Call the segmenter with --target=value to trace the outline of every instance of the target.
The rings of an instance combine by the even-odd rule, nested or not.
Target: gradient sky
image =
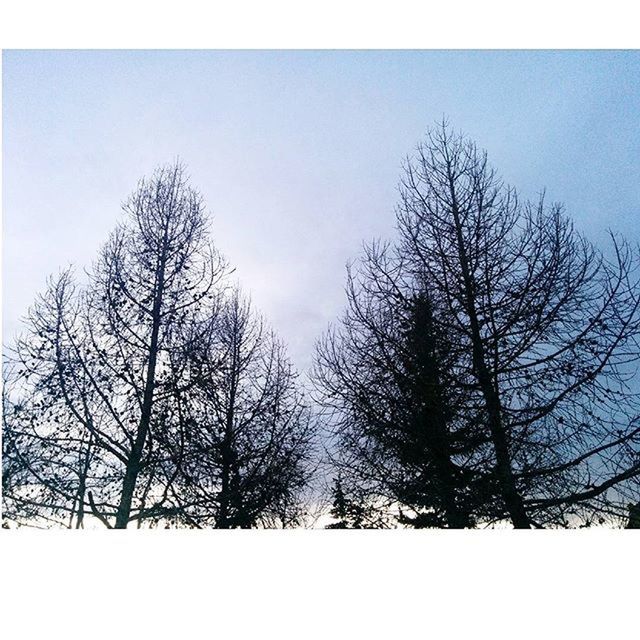
[[[344,306],[345,261],[358,255],[362,241],[392,235],[400,165],[431,124],[445,116],[489,152],[491,163],[527,198],[546,188],[549,200],[562,201],[580,229],[600,244],[608,227],[640,242],[640,52],[352,51],[4,51],[3,64],[3,342],[8,343],[47,276],[72,262],[82,274],[120,217],[120,205],[143,175],[178,157],[187,165],[192,184],[202,192],[213,217],[213,241],[236,268],[241,284],[287,344],[295,364],[307,369],[315,340]]]

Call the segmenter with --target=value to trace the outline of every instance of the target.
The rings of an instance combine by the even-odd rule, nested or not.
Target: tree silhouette
[[[178,412],[178,424],[183,425],[173,443],[172,449],[182,461],[176,492],[183,513],[189,522],[220,528],[248,528],[259,524],[269,526],[298,524],[303,513],[299,493],[308,482],[311,470],[314,430],[309,411],[296,387],[296,375],[285,354],[283,345],[265,328],[263,320],[253,312],[250,303],[235,289],[221,312],[213,316],[188,353],[180,355],[180,360],[186,364],[186,380],[196,381],[186,394],[176,385],[174,402]]]
[[[372,242],[347,273],[347,310],[318,343],[312,376],[327,425],[333,524],[328,528],[411,527],[465,528],[509,521],[517,528],[590,526],[600,522],[636,528],[640,489],[640,398],[636,381],[640,357],[640,256],[637,248],[615,234],[604,253],[577,232],[559,204],[521,201],[515,189],[504,183],[475,144],[444,124],[432,130],[405,163],[396,215],[398,236],[394,243]],[[317,425],[283,346],[230,279],[230,268],[208,240],[208,221],[201,195],[189,186],[183,168],[175,163],[141,182],[123,206],[124,216],[80,286],[69,268],[51,280],[26,317],[25,330],[4,362],[3,411],[3,513],[6,523],[83,528],[89,517],[112,529],[148,525],[233,528],[297,525],[305,517]]]
[[[158,169],[150,179],[142,181],[124,206],[125,218],[104,247],[90,273],[87,287],[77,287],[69,270],[50,282],[47,292],[37,300],[27,319],[25,336],[19,339],[5,370],[12,381],[11,410],[5,424],[7,443],[3,465],[12,480],[5,497],[6,513],[25,523],[61,521],[61,514],[69,514],[68,526],[80,526],[87,511],[108,527],[124,528],[132,521],[209,527],[221,523],[196,520],[180,501],[186,468],[205,464],[217,452],[197,449],[189,445],[199,438],[203,420],[194,421],[195,409],[207,384],[217,384],[233,366],[234,352],[225,341],[225,319],[237,305],[237,297],[229,296],[228,266],[208,241],[208,223],[201,196],[188,185],[183,168],[178,164]],[[306,454],[295,447],[308,447],[309,438],[281,440],[283,415],[273,415],[268,435],[260,432],[266,421],[254,425],[255,445],[259,449],[258,437],[273,439],[272,447],[287,447],[288,457],[279,457],[278,486],[253,509],[242,524],[255,524],[286,495],[293,503],[295,491],[304,480],[294,467]],[[265,371],[265,386],[286,380],[292,396],[293,373]],[[226,347],[203,353],[200,346],[209,339]],[[276,470],[274,465],[262,469],[265,483]],[[248,364],[264,356],[256,351],[247,355]],[[194,357],[199,357],[200,369],[194,366]],[[208,379],[196,374],[206,370]],[[280,363],[285,361],[280,347]]]
[[[486,455],[486,440],[481,427],[482,416],[476,411],[459,412],[466,391],[453,381],[458,357],[447,336],[434,322],[436,311],[424,282],[413,278],[402,255],[388,244],[375,243],[366,248],[357,270],[349,269],[347,288],[348,307],[338,326],[329,331],[318,344],[314,379],[320,393],[319,400],[328,411],[334,438],[332,459],[340,474],[334,493],[335,506],[350,504],[352,513],[357,504],[359,518],[351,517],[349,526],[387,526],[393,521],[413,527],[442,526],[460,528],[471,526],[477,516],[486,511],[484,480],[478,473],[478,467]],[[339,509],[333,515],[346,523],[345,515]]]
[[[575,230],[559,205],[547,206],[543,195],[535,204],[521,202],[513,188],[505,186],[473,143],[443,125],[431,133],[406,165],[397,217],[402,246],[413,271],[425,278],[446,314],[449,334],[471,357],[465,372],[473,379],[475,395],[482,406],[493,447],[494,466],[504,510],[516,528],[550,524],[569,526],[571,518],[591,519],[599,514],[622,515],[625,500],[637,494],[640,469],[638,407],[637,396],[630,384],[639,361],[640,288],[637,280],[638,254],[627,242],[612,235],[611,258],[607,258]]]
[[[342,477],[339,475],[334,481],[331,493],[333,498],[332,506],[328,513],[335,521],[326,526],[327,529],[357,529],[368,528],[368,524],[372,519],[375,510],[362,499],[354,499],[352,491],[350,496],[345,490]]]
[[[640,409],[634,379],[640,359],[640,296],[638,251],[623,239],[611,235],[612,247],[606,256],[575,230],[559,205],[547,206],[543,195],[536,203],[522,202],[513,188],[504,184],[472,141],[453,133],[445,123],[431,131],[405,164],[397,212],[398,242],[393,245],[375,245],[367,250],[359,285],[349,275],[346,315],[319,345],[316,374],[324,405],[332,410],[338,453],[333,462],[373,488],[368,502],[383,506],[379,495],[386,494],[386,507],[408,505],[419,511],[408,519],[403,509],[399,519],[414,526],[464,526],[476,520],[485,524],[508,518],[517,529],[535,526],[578,526],[598,521],[623,522],[628,501],[638,502],[640,467]],[[433,463],[408,483],[415,468],[411,454]],[[401,433],[407,447],[396,446]]]

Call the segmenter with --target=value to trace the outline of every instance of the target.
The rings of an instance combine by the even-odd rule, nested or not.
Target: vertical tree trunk
[[[233,463],[233,425],[235,413],[235,403],[237,386],[238,352],[237,335],[234,327],[230,381],[228,403],[225,418],[225,430],[222,445],[222,465],[221,476],[220,509],[216,524],[216,528],[225,529],[232,528],[231,508],[233,491],[231,478]]]
[[[512,469],[507,437],[502,422],[499,397],[491,381],[483,358],[477,357],[477,347],[478,337],[474,341],[474,360],[480,385],[485,402],[490,430],[496,458],[496,469],[504,502],[514,527],[527,529],[531,528],[531,523],[523,504],[522,498],[517,489]]]
[[[146,380],[143,396],[141,415],[135,440],[127,462],[120,500],[117,510],[114,528],[119,529],[126,528],[130,518],[132,500],[141,466],[142,455],[149,428],[152,411],[159,337],[159,333],[161,322],[161,313],[165,272],[165,260],[167,237],[165,232],[163,247],[158,267],[158,276],[152,314],[152,330],[149,351]]]
[[[471,331],[473,365],[485,404],[491,437],[496,458],[496,469],[504,503],[515,528],[531,529],[531,522],[526,512],[522,498],[517,489],[512,469],[507,436],[502,420],[499,394],[493,383],[486,363],[479,322],[475,304],[474,284],[464,243],[461,220],[455,193],[454,179],[449,172],[450,191],[452,202],[452,211],[456,232],[459,258],[463,281],[465,299]]]
[[[84,517],[84,507],[86,491],[86,482],[90,464],[91,453],[91,449],[93,442],[93,437],[91,434],[87,443],[87,448],[85,453],[81,476],[78,492],[78,500],[79,504],[76,523],[76,529],[82,528]]]
[[[230,464],[227,437],[226,432],[222,447],[222,459],[221,482],[221,486],[219,502],[219,512],[215,528],[226,529],[230,528],[229,518],[230,494]]]

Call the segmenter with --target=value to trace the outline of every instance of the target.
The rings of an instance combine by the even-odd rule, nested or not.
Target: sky
[[[491,163],[524,197],[533,198],[544,188],[550,201],[561,201],[579,229],[598,244],[604,244],[608,228],[640,243],[640,51],[3,51],[3,344],[9,345],[36,294],[44,290],[47,277],[72,263],[81,276],[121,217],[120,206],[142,177],[178,157],[187,167],[192,183],[203,195],[212,217],[212,240],[235,268],[239,282],[287,345],[294,363],[304,372],[311,364],[314,342],[344,308],[345,263],[359,255],[362,243],[375,237],[394,238],[394,213],[402,162],[433,124],[445,117],[488,152]]]

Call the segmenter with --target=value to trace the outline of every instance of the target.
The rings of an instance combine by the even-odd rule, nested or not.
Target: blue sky
[[[238,279],[288,345],[295,362],[303,369],[309,365],[313,342],[342,308],[346,260],[357,256],[362,240],[392,236],[401,162],[434,122],[445,116],[489,152],[491,163],[526,197],[534,197],[544,187],[551,201],[562,201],[580,229],[600,244],[608,227],[640,242],[640,51],[6,51],[3,56],[3,337],[8,342],[47,276],[72,262],[82,273],[120,217],[120,205],[141,176],[178,157],[186,164],[193,183],[203,194],[213,217],[213,241],[237,269]]]

